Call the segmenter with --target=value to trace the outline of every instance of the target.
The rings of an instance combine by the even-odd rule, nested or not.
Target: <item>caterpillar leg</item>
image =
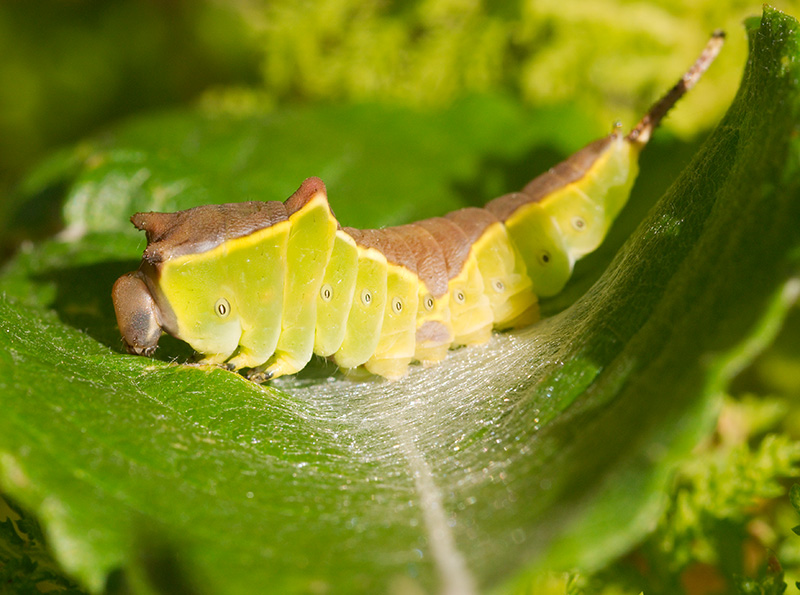
[[[264,376],[265,380],[277,378],[281,376],[294,374],[305,368],[310,360],[303,357],[297,357],[293,354],[278,351],[275,354],[266,365],[254,368],[251,374],[254,376]],[[248,374],[248,378],[252,377]]]
[[[267,365],[255,367],[249,370],[247,374],[247,378],[257,383],[262,383],[277,378],[281,376],[295,374],[304,368],[308,362],[300,363],[288,356],[276,354],[272,359],[273,361]]]
[[[416,347],[414,355],[414,359],[422,363],[423,366],[430,366],[446,358],[449,349],[454,337],[452,328],[442,322],[438,321],[428,320],[419,327],[416,332]]]
[[[246,374],[247,379],[253,382],[258,384],[262,384],[272,379],[273,377],[263,370],[253,369]]]
[[[226,356],[223,354],[214,354],[202,357],[199,361],[194,362],[194,365],[201,366],[213,366],[226,367],[226,362],[225,364]]]
[[[281,312],[280,303],[276,309],[274,302],[263,307],[259,314],[259,321],[264,323],[256,328],[249,328],[242,333],[239,348],[228,361],[235,371],[244,368],[253,368],[264,364],[274,352],[279,338],[281,319]]]
[[[376,358],[374,357],[364,364],[364,368],[372,374],[379,375],[390,380],[397,380],[407,375],[408,367],[412,360],[412,357],[398,357]]]
[[[382,334],[376,351],[363,366],[370,372],[392,380],[400,378],[406,374],[408,366],[414,358],[415,348],[415,340],[414,321],[415,313],[411,312],[409,316],[404,316],[405,320],[384,320],[384,325],[392,327],[392,323],[404,323],[400,329],[388,335]],[[390,303],[387,308],[391,307]]]
[[[525,310],[515,318],[505,323],[502,328],[505,329],[514,329],[528,326],[540,320],[540,310],[538,302],[536,302],[527,309]]]
[[[238,370],[244,368],[252,368],[257,366],[264,360],[257,354],[249,351],[241,348],[236,355],[226,362],[226,367],[228,367],[232,370]]]
[[[490,324],[479,327],[469,332],[460,335],[454,340],[453,347],[462,346],[472,346],[487,343],[491,338],[493,326]]]

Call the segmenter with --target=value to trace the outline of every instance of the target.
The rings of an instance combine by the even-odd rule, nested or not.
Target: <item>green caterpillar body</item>
[[[718,53],[723,34],[716,33],[694,66],[627,136],[617,131],[585,147],[517,192],[495,199],[482,208],[465,208],[440,217],[396,227],[368,230],[341,227],[331,211],[323,182],[309,177],[287,201],[252,202],[202,206],[174,213],[138,213],[131,218],[136,227],[146,232],[148,244],[139,269],[118,279],[112,292],[118,323],[126,346],[131,353],[151,355],[163,329],[203,354],[205,363],[252,369],[251,377],[258,381],[294,373],[305,367],[314,354],[329,358],[346,371],[362,366],[371,373],[393,379],[402,377],[413,360],[428,365],[444,359],[450,347],[486,343],[493,329],[506,329],[530,324],[539,318],[537,298],[557,294],[568,280],[576,260],[596,249],[626,201],[637,172],[638,155],[668,108],[693,85]]]

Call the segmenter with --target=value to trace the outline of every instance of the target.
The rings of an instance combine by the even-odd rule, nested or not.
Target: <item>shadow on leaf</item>
[[[120,353],[126,353],[117,325],[111,295],[112,284],[122,275],[137,268],[139,263],[131,260],[112,260],[88,265],[52,269],[33,277],[36,282],[54,284],[57,293],[50,306],[64,323],[84,332],[99,342]],[[154,357],[159,360],[166,361],[178,360],[183,361],[190,360],[194,352],[188,345],[165,334],[159,343],[159,347]]]

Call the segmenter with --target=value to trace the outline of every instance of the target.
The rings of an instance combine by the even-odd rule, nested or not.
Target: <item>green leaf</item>
[[[790,502],[793,508],[800,514],[800,484],[793,484],[790,490]]]
[[[790,490],[790,502],[795,511],[800,514],[800,484],[793,484]],[[800,535],[800,525],[799,525],[792,528],[792,530],[795,534]]]
[[[35,595],[41,593],[40,587],[45,587],[48,593],[81,593],[73,583],[59,574],[50,556],[44,547],[40,528],[34,520],[22,516],[22,512],[0,498],[0,518],[6,517],[0,524],[0,592],[18,595],[29,594]]]
[[[458,199],[514,181],[537,125],[521,125],[524,114],[506,102],[476,100],[443,117],[372,107],[311,109],[238,120],[189,114],[167,115],[128,124],[107,143],[90,146],[81,171],[50,166],[39,187],[68,183],[67,229],[60,239],[22,250],[0,280],[0,483],[6,492],[36,514],[61,565],[95,592],[117,568],[134,590],[165,592],[379,592],[419,589],[459,593],[512,586],[540,568],[597,568],[635,543],[654,524],[668,472],[712,426],[718,398],[730,377],[770,341],[798,292],[800,71],[798,24],[768,7],[759,27],[751,26],[752,52],[740,91],[726,118],[687,169],[642,223],[597,282],[567,308],[525,331],[497,335],[487,348],[457,350],[439,367],[415,370],[396,383],[343,380],[322,362],[306,374],[259,388],[232,373],[122,355],[116,338],[107,294],[115,276],[132,267],[144,243],[123,226],[130,211],[149,207],[182,208],[202,202],[285,196],[308,174],[327,178],[334,208],[345,223],[374,224],[376,202],[386,223],[440,213],[459,204]],[[596,260],[573,287],[585,287],[602,260]]]

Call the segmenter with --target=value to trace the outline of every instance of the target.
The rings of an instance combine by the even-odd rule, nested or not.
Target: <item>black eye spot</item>
[[[551,258],[550,253],[546,251],[542,251],[540,255],[540,260],[541,264],[546,265],[550,262]]]

